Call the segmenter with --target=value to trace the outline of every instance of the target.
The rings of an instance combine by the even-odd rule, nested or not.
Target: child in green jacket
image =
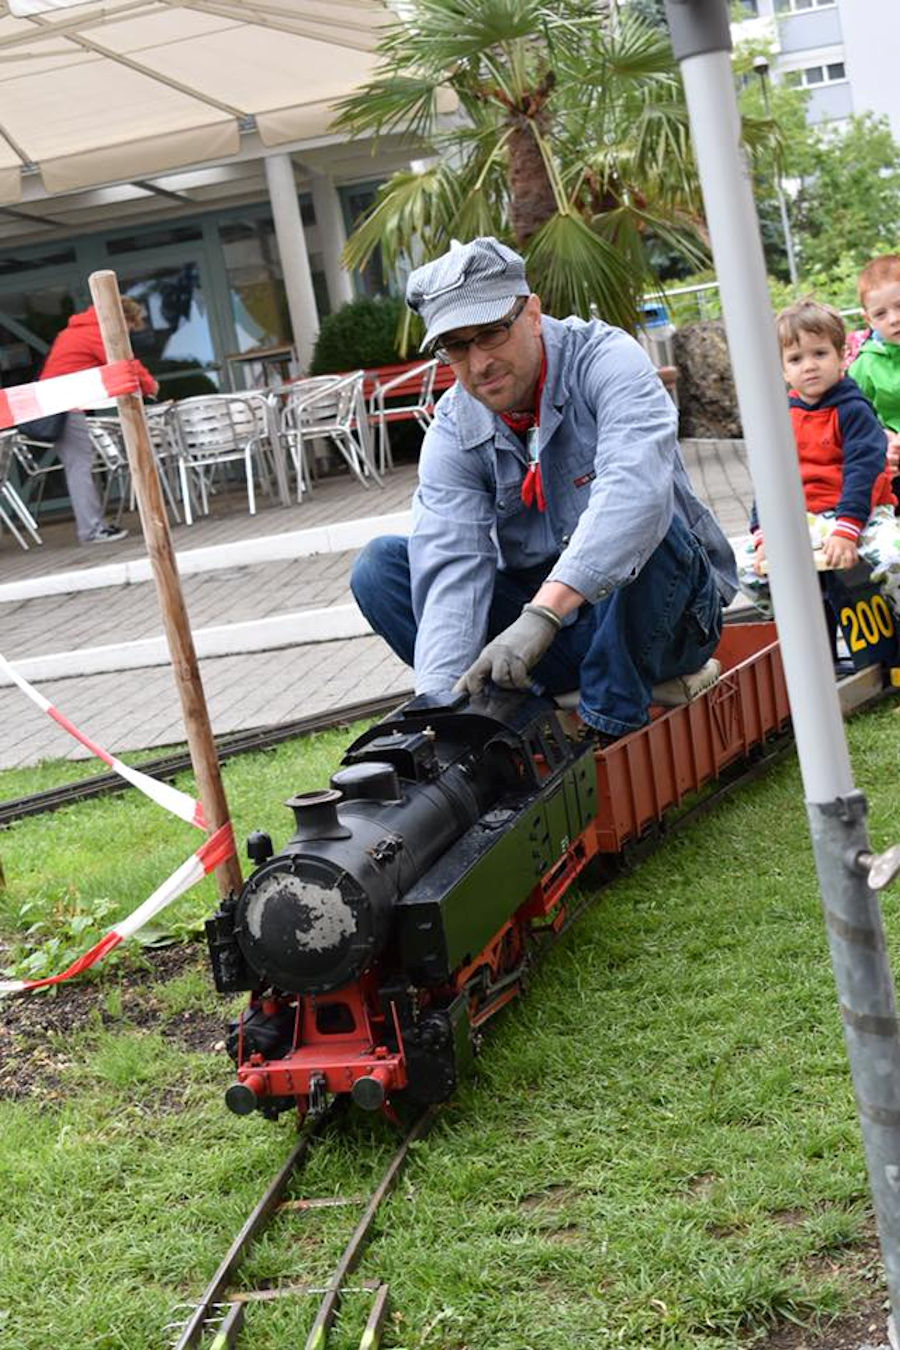
[[[900,469],[900,254],[876,257],[863,268],[858,281],[858,291],[866,319],[872,330],[872,335],[862,346],[848,373],[872,403],[880,420],[887,430],[888,468],[895,475]]]

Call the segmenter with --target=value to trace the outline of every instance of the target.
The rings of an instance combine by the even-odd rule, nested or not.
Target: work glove
[[[529,673],[548,649],[562,626],[561,618],[551,609],[529,603],[524,606],[521,614],[512,624],[488,643],[474,662],[460,678],[454,687],[455,692],[465,691],[471,695],[480,691],[488,681],[506,689],[526,689],[530,686]]]

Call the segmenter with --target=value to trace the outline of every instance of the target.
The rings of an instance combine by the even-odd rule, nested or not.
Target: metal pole
[[[877,893],[870,888],[865,798],[854,787],[805,519],[805,505],[775,336],[749,171],[740,141],[740,125],[730,58],[731,44],[726,0],[665,0],[675,54],[681,66],[750,464],[762,524],[815,858],[895,1325],[900,1325],[900,1044],[892,975],[886,955]],[[873,886],[886,883],[872,871]]]
[[[783,189],[780,168],[776,165],[774,181],[786,251],[790,280],[793,285],[798,284],[798,272],[785,195]],[[767,117],[771,119],[771,108],[769,90],[769,65],[763,56],[754,60],[753,67],[760,79],[765,112]]]
[[[116,399],[148,554],[151,563],[171,657],[173,672],[181,704],[188,743],[207,826],[213,831],[228,821],[229,814],[188,616],[181,587],[159,477],[140,395],[130,394]],[[130,360],[133,354],[114,271],[93,272],[88,280],[109,361]],[[242,886],[240,864],[234,855],[215,870],[221,898]]]

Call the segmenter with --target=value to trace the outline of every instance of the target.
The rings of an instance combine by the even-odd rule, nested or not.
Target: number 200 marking
[[[861,599],[853,606],[846,606],[841,610],[840,622],[849,628],[848,644],[851,651],[861,651],[868,645],[876,645],[881,637],[888,638],[894,634],[894,623],[887,605],[882,595],[876,594],[870,600]]]

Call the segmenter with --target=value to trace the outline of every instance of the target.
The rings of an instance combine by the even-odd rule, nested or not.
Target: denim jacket
[[[472,662],[485,644],[496,568],[517,572],[545,568],[547,579],[567,584],[595,603],[635,578],[665,535],[676,511],[707,550],[725,604],[736,594],[737,582],[733,553],[714,516],[694,495],[677,443],[677,412],[651,363],[636,340],[604,322],[541,319],[548,368],[540,409],[540,459],[547,504],[545,513],[523,504],[520,493],[528,461],[520,438],[458,383],[441,398],[423,444],[409,549],[413,608],[418,628],[415,655],[416,686],[419,692],[446,689]]]

